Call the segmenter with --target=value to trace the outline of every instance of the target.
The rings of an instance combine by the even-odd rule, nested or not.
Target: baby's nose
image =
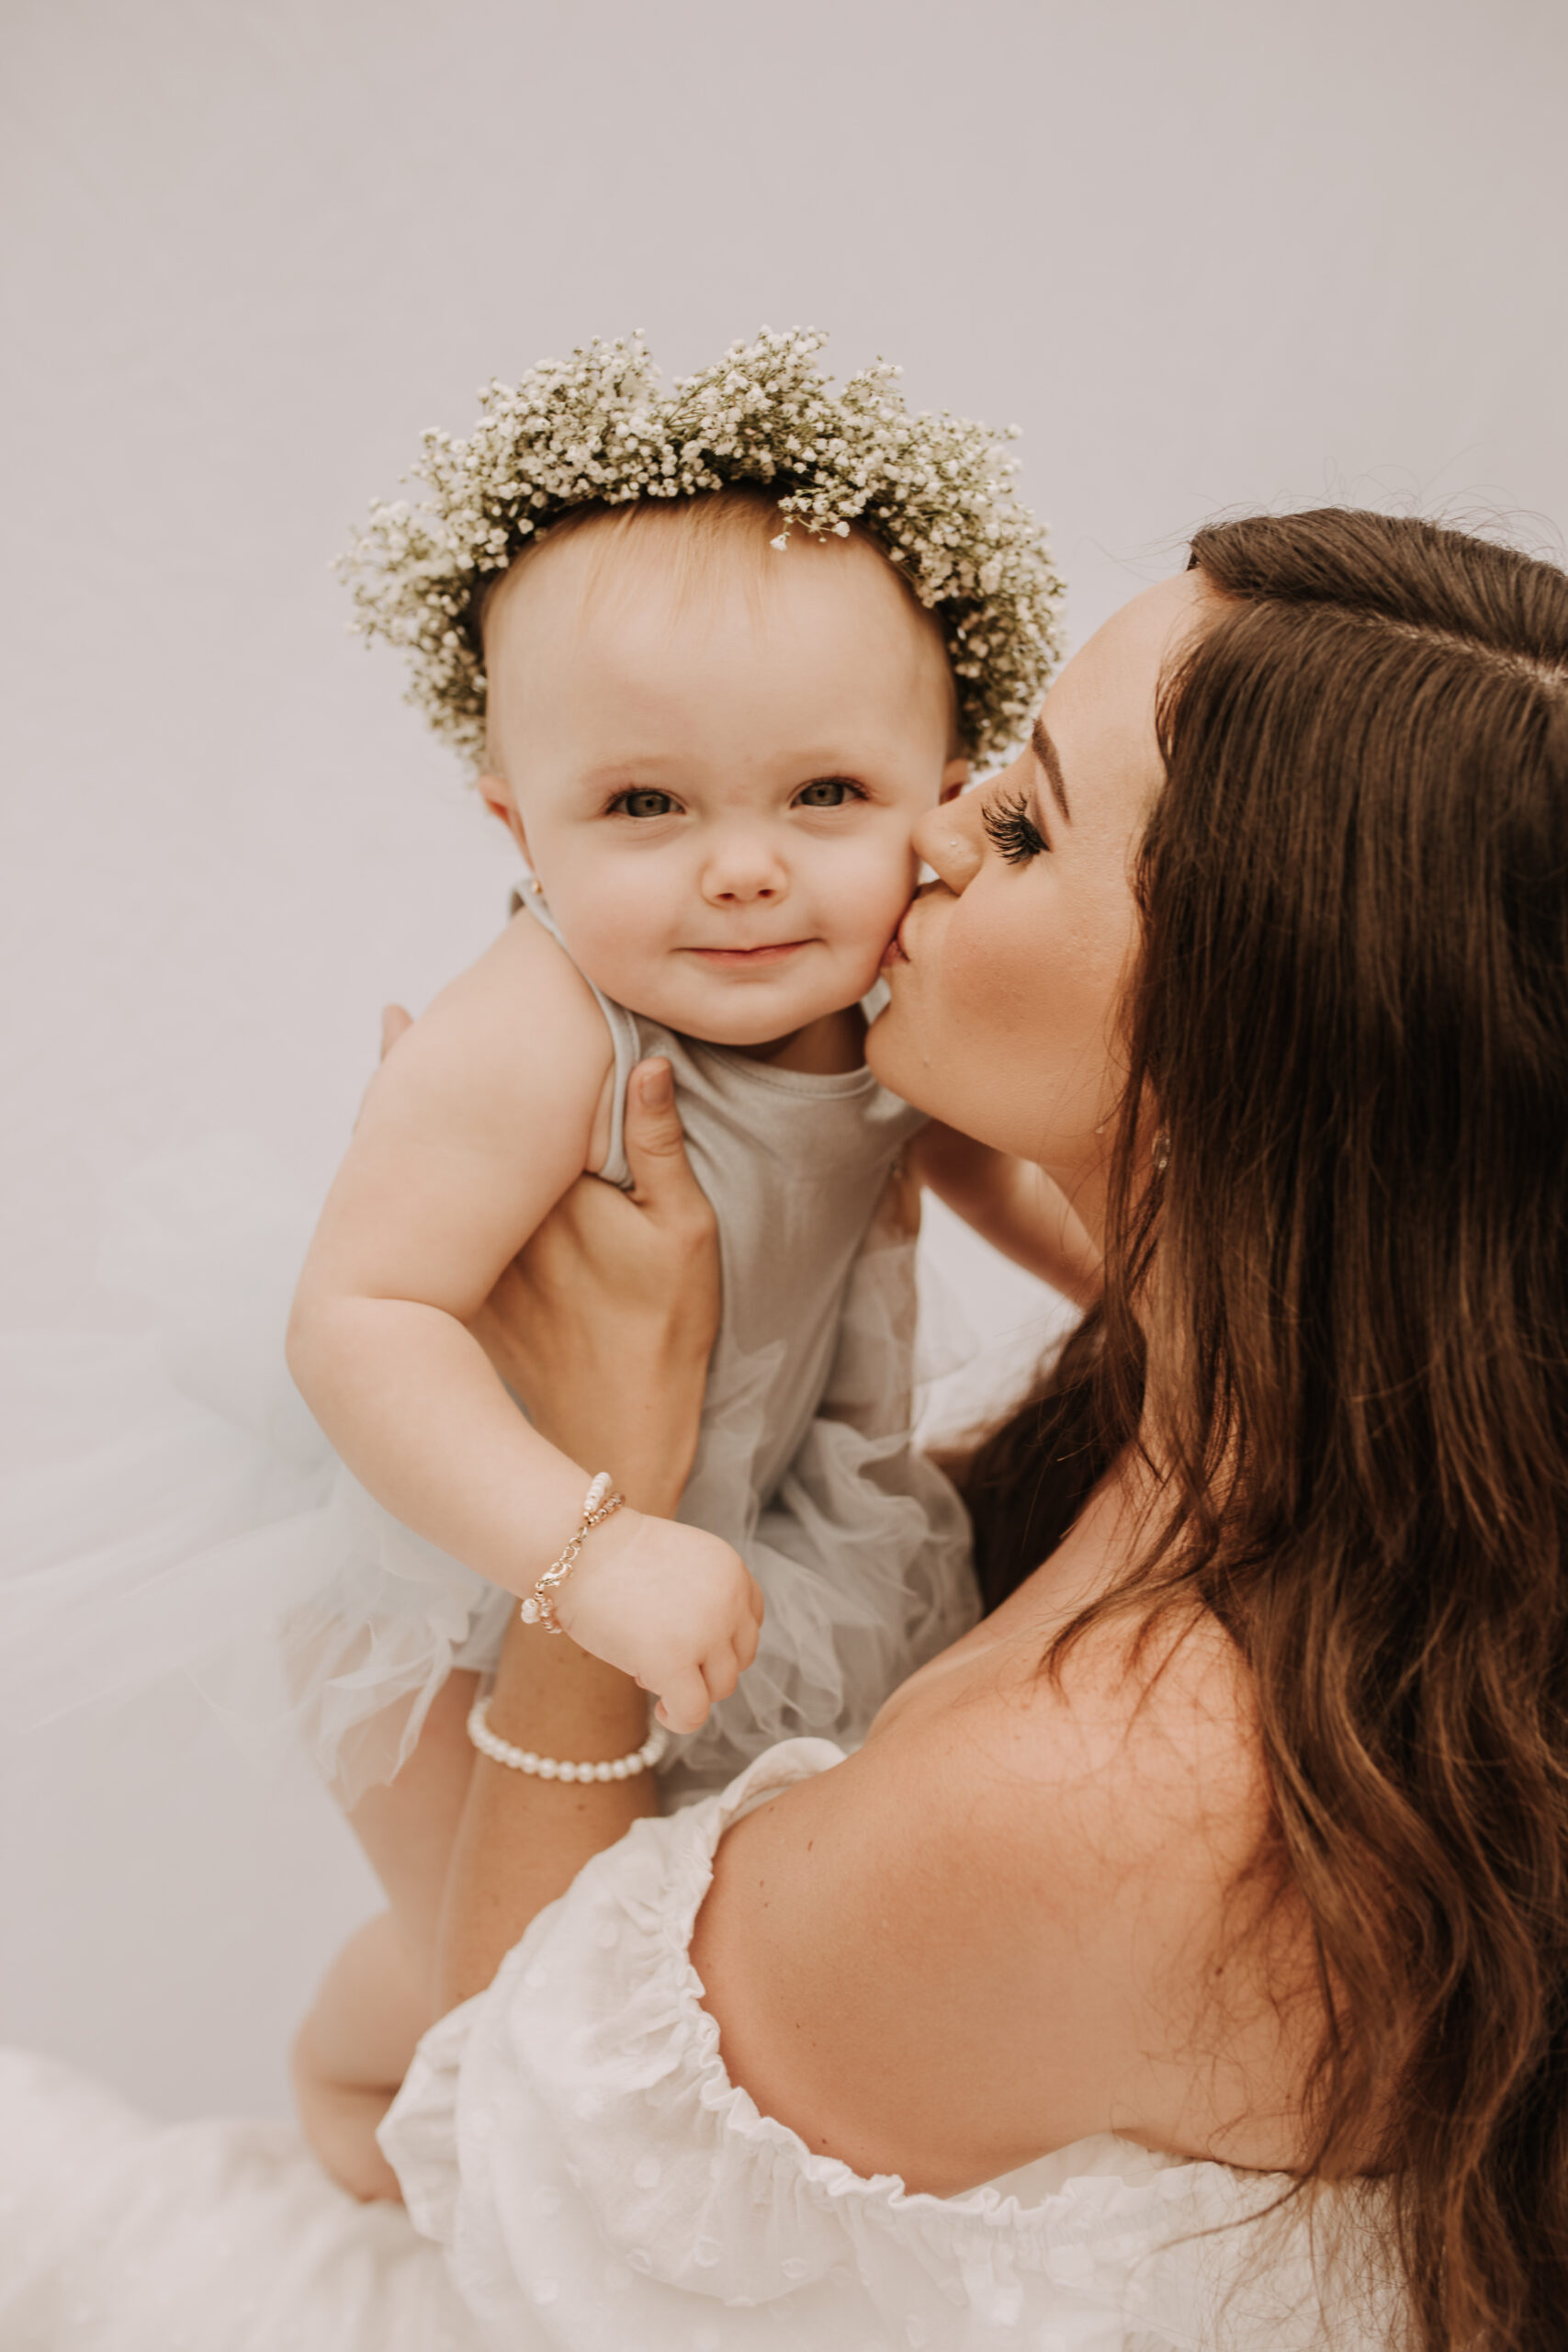
[[[755,835],[736,837],[716,849],[706,864],[704,876],[705,895],[713,902],[749,903],[776,899],[784,895],[787,879],[784,867],[768,842]]]

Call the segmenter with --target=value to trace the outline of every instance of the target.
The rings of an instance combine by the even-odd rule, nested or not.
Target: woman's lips
[[[763,944],[749,948],[691,948],[687,952],[710,964],[721,967],[751,968],[778,963],[798,952],[809,943],[807,939]]]
[[[882,965],[884,970],[900,964],[908,964],[913,961],[908,941],[908,933],[911,916],[923,901],[939,892],[945,894],[944,886],[939,881],[928,881],[918,888],[905,910],[884,955]]]
[[[904,943],[904,927],[915,901],[911,901],[886,950],[880,965],[883,971],[911,961]]]

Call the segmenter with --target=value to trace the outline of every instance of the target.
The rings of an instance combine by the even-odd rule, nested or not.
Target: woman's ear
[[[944,767],[939,798],[940,805],[943,805],[964,791],[968,785],[970,775],[970,763],[965,757],[954,757]]]

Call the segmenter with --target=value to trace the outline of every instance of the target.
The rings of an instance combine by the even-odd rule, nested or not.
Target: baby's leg
[[[325,2171],[351,2194],[362,2199],[399,2199],[401,2190],[374,2136],[431,2017],[426,1986],[412,1975],[393,1916],[389,1910],[371,1920],[350,1939],[330,1967],[289,2052],[291,2082],[304,2135]]]
[[[452,1671],[430,1706],[416,1748],[392,1781],[371,1787],[347,1816],[389,1897],[390,1912],[410,1970],[426,1995],[433,1987],[443,1904],[455,1838],[467,1797],[474,1758],[466,1723],[480,1680],[471,1670]]]
[[[361,2198],[397,2197],[397,2185],[374,2140],[375,2130],[400,2086],[418,2040],[434,2018],[432,1991],[447,1869],[473,1764],[465,1723],[479,1680],[472,1672],[454,1672],[435,1697],[416,1748],[392,1781],[371,1789],[348,1816],[389,1897],[389,1909],[353,1937],[328,1972],[293,2047],[291,2075],[305,2136],[327,2171]]]

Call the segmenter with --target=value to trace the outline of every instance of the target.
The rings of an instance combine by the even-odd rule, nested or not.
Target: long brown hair
[[[1273,1803],[1272,1864],[1310,1916],[1327,2025],[1307,2090],[1308,2179],[1334,2179],[1375,2158],[1389,2180],[1417,2343],[1431,2352],[1555,2352],[1568,2338],[1568,575],[1497,546],[1419,521],[1329,511],[1228,523],[1199,533],[1191,558],[1217,595],[1216,616],[1164,686],[1158,720],[1167,779],[1138,856],[1142,954],[1127,1010],[1128,1083],[1116,1149],[1104,1298],[1033,1397],[973,1459],[967,1483],[989,1600],[1028,1574],[1116,1453],[1144,1428],[1148,1280],[1179,1331],[1179,1376],[1158,1399],[1165,1510],[1134,1584],[1085,1616],[1196,1597],[1229,1629],[1251,1669]],[[1162,1171],[1148,1177],[1151,1120],[1169,1139]]]

